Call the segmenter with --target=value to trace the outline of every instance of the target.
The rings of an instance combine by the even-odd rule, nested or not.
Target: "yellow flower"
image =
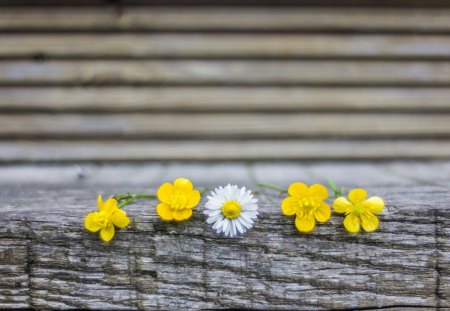
[[[117,200],[110,198],[104,202],[99,194],[97,203],[99,212],[93,212],[87,215],[85,219],[85,228],[89,231],[93,233],[100,231],[100,235],[101,239],[105,242],[109,242],[113,237],[115,233],[115,226],[119,228],[124,228],[128,226],[130,222],[129,218],[126,215],[125,211],[118,208],[117,204]]]
[[[283,214],[289,216],[296,215],[295,225],[300,232],[306,233],[310,232],[314,229],[316,220],[323,223],[329,220],[331,214],[330,207],[327,203],[323,202],[328,196],[328,191],[323,185],[317,184],[312,185],[309,187],[303,183],[296,182],[289,186],[288,191],[289,196],[282,201],[281,207]]]
[[[183,178],[177,178],[173,184],[169,183],[165,183],[159,187],[157,194],[158,199],[162,202],[157,205],[158,215],[165,221],[170,221],[174,220],[179,221],[183,221],[189,219],[192,215],[192,210],[200,201],[200,191],[193,189],[193,184],[189,179]]]
[[[334,210],[338,213],[345,213],[346,216],[343,223],[345,228],[352,233],[358,233],[361,225],[365,231],[370,232],[374,231],[378,228],[379,222],[378,217],[374,215],[380,213],[384,208],[384,202],[382,198],[375,196],[366,199],[368,193],[363,189],[354,189],[348,193],[348,199],[344,197],[340,197],[335,200],[333,204]]]

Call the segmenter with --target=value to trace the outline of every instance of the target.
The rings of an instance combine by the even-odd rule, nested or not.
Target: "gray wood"
[[[368,138],[407,137],[430,138],[449,138],[450,128],[450,115],[437,113],[433,114],[386,114],[376,113],[372,114],[356,113],[352,114],[338,113],[329,113],[317,114],[309,113],[273,114],[257,113],[245,114],[223,113],[203,113],[199,114],[175,113],[160,113],[84,114],[55,114],[38,113],[34,114],[6,114],[0,115],[0,138],[50,138],[54,137],[65,138],[93,138],[97,137],[114,138],[191,138],[195,137],[204,138],[270,138],[307,137],[316,139],[322,137],[334,138],[351,137]]]
[[[279,8],[197,8],[188,7],[178,8],[142,8],[125,7],[120,12],[112,8],[89,8],[23,8],[17,9],[5,8],[0,11],[0,31],[104,31],[114,30],[137,31],[209,31],[213,30],[222,31],[352,31],[360,32],[367,31],[428,32],[448,32],[450,28],[450,23],[448,18],[450,11],[446,9],[409,9],[363,8]]]
[[[440,159],[450,159],[450,142],[446,140],[327,140],[320,139],[308,140],[273,140],[269,139],[237,141],[228,140],[224,141],[211,140],[199,141],[192,140],[156,141],[147,139],[139,141],[47,141],[0,141],[0,162],[6,163],[23,162],[81,161],[85,162],[94,161],[168,161],[172,160],[183,161],[192,161],[269,160],[318,160],[322,159],[335,160],[364,160],[368,159],[383,160]]]
[[[245,308],[300,309],[360,308],[375,309],[381,308],[435,310],[450,308],[450,292],[448,286],[450,267],[449,227],[450,217],[447,207],[449,188],[449,162],[373,163],[357,164],[318,163],[245,166],[237,164],[236,169],[245,173],[240,182],[256,190],[255,182],[271,181],[270,176],[281,170],[286,174],[283,180],[278,180],[283,186],[296,179],[310,183],[322,182],[329,176],[340,176],[339,182],[346,187],[363,186],[373,195],[383,196],[388,208],[382,213],[379,231],[369,234],[349,235],[342,229],[342,217],[334,214],[328,224],[319,225],[311,235],[300,235],[293,226],[293,219],[282,216],[279,209],[280,200],[273,191],[263,190],[258,196],[261,214],[255,227],[246,236],[236,239],[220,238],[208,227],[202,214],[204,201],[199,205],[190,221],[176,225],[161,223],[155,212],[155,201],[141,202],[125,208],[133,220],[129,228],[119,231],[111,244],[101,243],[97,236],[87,233],[82,227],[83,216],[95,208],[97,193],[107,195],[131,190],[148,192],[155,189],[144,184],[129,186],[127,179],[133,180],[133,175],[121,175],[126,171],[111,166],[102,168],[103,175],[80,178],[67,176],[53,177],[53,183],[27,177],[23,170],[37,174],[53,167],[55,172],[66,169],[60,166],[44,167],[17,166],[6,171],[0,167],[1,176],[6,172],[22,184],[21,188],[0,178],[0,197],[2,225],[0,229],[0,285],[0,307],[38,308],[153,309]],[[217,185],[220,180],[213,181],[208,177],[211,172],[224,174],[233,166],[177,164],[152,181],[153,185],[173,178],[173,173],[191,178],[198,187]],[[118,177],[113,184],[110,178],[99,181],[106,171]],[[133,166],[127,172],[137,172],[141,166]],[[374,171],[384,179],[370,178]],[[426,170],[425,179],[416,179]],[[150,172],[151,165],[143,170]]]
[[[190,87],[132,87],[124,86],[102,87],[18,87],[0,87],[0,110],[7,111],[34,111],[73,112],[80,111],[89,112],[102,111],[106,112],[145,111],[189,111],[193,112],[210,111],[226,111],[233,112],[256,111],[314,111],[318,112],[333,111],[354,111],[367,112],[378,111],[435,112],[439,111],[450,112],[450,88],[370,87],[262,87],[231,87],[227,86],[215,87],[204,87],[200,86]]]
[[[129,84],[161,84],[218,85],[323,85],[423,85],[427,86],[450,85],[450,62],[444,61],[427,62],[359,61],[230,61],[134,61],[75,61],[32,62],[22,61],[16,62],[6,61],[0,62],[0,84],[9,85],[37,85],[68,84],[76,85]]]
[[[0,34],[0,57],[33,57],[38,56],[62,58],[73,57],[89,58],[108,57],[144,58],[153,57],[177,58],[198,57],[205,58],[224,57],[293,58],[297,57],[318,58],[393,58],[447,58],[450,54],[450,36],[426,35],[422,36],[412,35],[369,35],[321,34],[267,34],[255,36],[251,34],[128,34],[101,34]]]

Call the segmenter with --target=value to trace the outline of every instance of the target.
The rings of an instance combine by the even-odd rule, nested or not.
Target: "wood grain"
[[[450,115],[442,114],[426,114],[422,115],[410,114],[357,114],[331,113],[315,114],[309,113],[273,114],[264,114],[260,113],[246,114],[223,113],[219,114],[210,113],[198,114],[170,114],[166,113],[152,114],[123,113],[119,115],[109,114],[96,114],[92,115],[78,114],[42,114],[16,114],[0,115],[0,138],[91,138],[191,138],[195,137],[215,139],[222,138],[278,138],[301,137],[318,138],[324,137],[333,138],[351,137],[370,138],[406,137],[429,138],[449,138],[450,128]]]
[[[314,34],[232,34],[115,34],[100,34],[0,34],[0,58],[28,58],[32,57],[69,58],[150,58],[158,57],[171,58],[240,58],[244,57],[255,58],[370,58],[420,58],[424,59],[437,58],[448,58],[450,54],[450,36],[428,35],[372,35]]]
[[[293,160],[297,161],[302,160],[377,160],[450,159],[450,142],[446,140],[415,140],[411,139],[395,140],[325,140],[321,139],[307,140],[275,140],[271,139],[238,141],[234,140],[219,141],[215,140],[185,140],[165,141],[147,140],[107,141],[85,141],[81,140],[69,141],[36,140],[0,141],[0,162],[4,163],[25,162],[73,162],[144,161],[232,161]]]
[[[69,10],[60,8],[4,9],[0,12],[0,31],[85,31],[89,32],[118,30],[123,31],[266,31],[308,31],[317,32],[321,31],[384,32],[423,32],[444,33],[450,31],[450,23],[448,18],[450,11],[443,9],[420,9],[353,8],[349,9],[329,8],[232,8],[194,8],[190,7],[174,8],[141,8],[126,7],[119,11],[112,8],[97,8],[73,8]]]
[[[105,0],[66,0],[62,2],[58,0],[0,0],[0,6],[15,6],[33,6],[37,7],[44,6],[91,6],[95,5],[104,7],[108,5],[113,7],[120,8],[124,5],[153,6],[221,6],[227,5],[238,6],[251,6],[255,7],[262,6],[289,6],[293,7],[300,6],[309,6],[360,7],[401,7],[405,8],[414,7],[424,8],[433,7],[450,7],[449,3],[445,0],[338,0],[265,0],[223,0],[219,1],[213,0],[124,0],[120,1],[114,0],[109,1]]]
[[[429,86],[450,85],[450,62],[442,61],[431,62],[355,61],[205,61],[115,61],[103,61],[88,61],[16,62],[6,61],[0,62],[0,84],[7,85],[75,85],[144,84],[233,85],[364,85],[422,85]]]
[[[137,87],[115,86],[111,87],[8,87],[0,88],[0,111],[8,112],[12,111],[19,112],[35,111],[42,112],[123,112],[129,111],[156,112],[208,112],[221,111],[227,112],[273,111],[308,111],[312,112],[341,111],[349,111],[372,112],[376,111],[433,112],[450,112],[450,88],[439,88],[365,87],[246,87],[242,86],[236,87],[206,87],[202,86],[190,87]]]
[[[141,202],[125,208],[133,220],[129,228],[119,231],[111,244],[101,243],[96,235],[87,233],[82,227],[83,216],[95,209],[96,194],[109,195],[130,190],[125,180],[120,183],[88,184],[89,176],[76,182],[48,184],[30,183],[20,188],[6,184],[0,187],[1,216],[4,224],[0,229],[1,287],[0,306],[44,309],[57,308],[163,309],[167,310],[209,308],[294,309],[298,310],[358,308],[372,309],[396,307],[402,309],[444,310],[450,306],[447,283],[450,270],[449,233],[450,215],[446,207],[449,177],[438,179],[442,184],[427,184],[401,173],[405,165],[370,163],[362,164],[345,164],[344,187],[354,186],[362,171],[376,171],[385,176],[382,184],[366,179],[362,182],[371,194],[383,196],[388,208],[382,213],[379,231],[370,234],[348,235],[342,227],[342,217],[334,214],[329,223],[318,226],[311,235],[301,235],[295,230],[293,219],[282,216],[279,210],[280,199],[270,190],[259,194],[260,217],[255,227],[243,237],[235,239],[220,238],[208,227],[202,214],[203,200],[190,221],[179,224],[162,223],[155,214],[155,201]],[[318,176],[301,179],[309,183],[326,179],[326,171],[334,175],[340,167],[320,163],[304,165],[296,163],[294,171],[285,176],[284,183],[290,182],[294,172],[322,171]],[[449,169],[448,161],[440,164],[418,162],[407,166],[412,177],[426,169],[429,177],[442,176],[442,167]],[[189,176],[198,187],[213,185],[205,177],[209,172],[229,169],[205,165]],[[239,167],[248,172],[246,184],[256,191],[254,175],[259,173],[260,167]],[[153,191],[142,185],[131,190]],[[176,169],[189,169],[189,165],[177,165]],[[409,183],[398,185],[399,176]],[[161,182],[170,176],[160,176]]]

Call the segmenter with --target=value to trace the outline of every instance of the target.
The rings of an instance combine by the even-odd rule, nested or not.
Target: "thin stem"
[[[134,202],[139,199],[156,199],[158,195],[150,194],[134,194],[129,193],[125,194],[117,194],[112,197],[115,199],[119,202],[118,207],[122,208]]]
[[[262,187],[263,187],[275,190],[280,192],[280,194],[285,193],[287,193],[287,190],[280,187],[276,185],[269,183],[260,183],[256,185]]]

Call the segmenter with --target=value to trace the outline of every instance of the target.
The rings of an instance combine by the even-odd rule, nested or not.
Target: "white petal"
[[[207,217],[207,223],[210,224],[215,222],[220,219],[221,219],[222,215],[221,214],[217,214],[219,215],[209,217],[208,219]]]
[[[236,236],[236,228],[235,221],[233,220],[231,220],[231,234],[232,238],[234,236]]]
[[[252,223],[250,219],[250,221],[248,221],[242,217],[240,217],[239,218],[240,223],[246,228],[249,229],[252,227]],[[242,216],[242,214],[240,215]]]
[[[230,222],[229,219],[225,218],[224,221],[222,229],[223,232],[226,232],[230,226]]]
[[[238,233],[241,234],[245,232],[245,231],[240,221],[240,218],[236,218],[235,225]]]
[[[222,218],[219,218],[213,226],[212,228],[216,230],[220,229],[221,231],[222,229],[224,220],[226,219]]]
[[[223,212],[219,209],[215,210],[210,210],[204,211],[204,215],[205,214],[211,217],[214,216],[221,214]]]

